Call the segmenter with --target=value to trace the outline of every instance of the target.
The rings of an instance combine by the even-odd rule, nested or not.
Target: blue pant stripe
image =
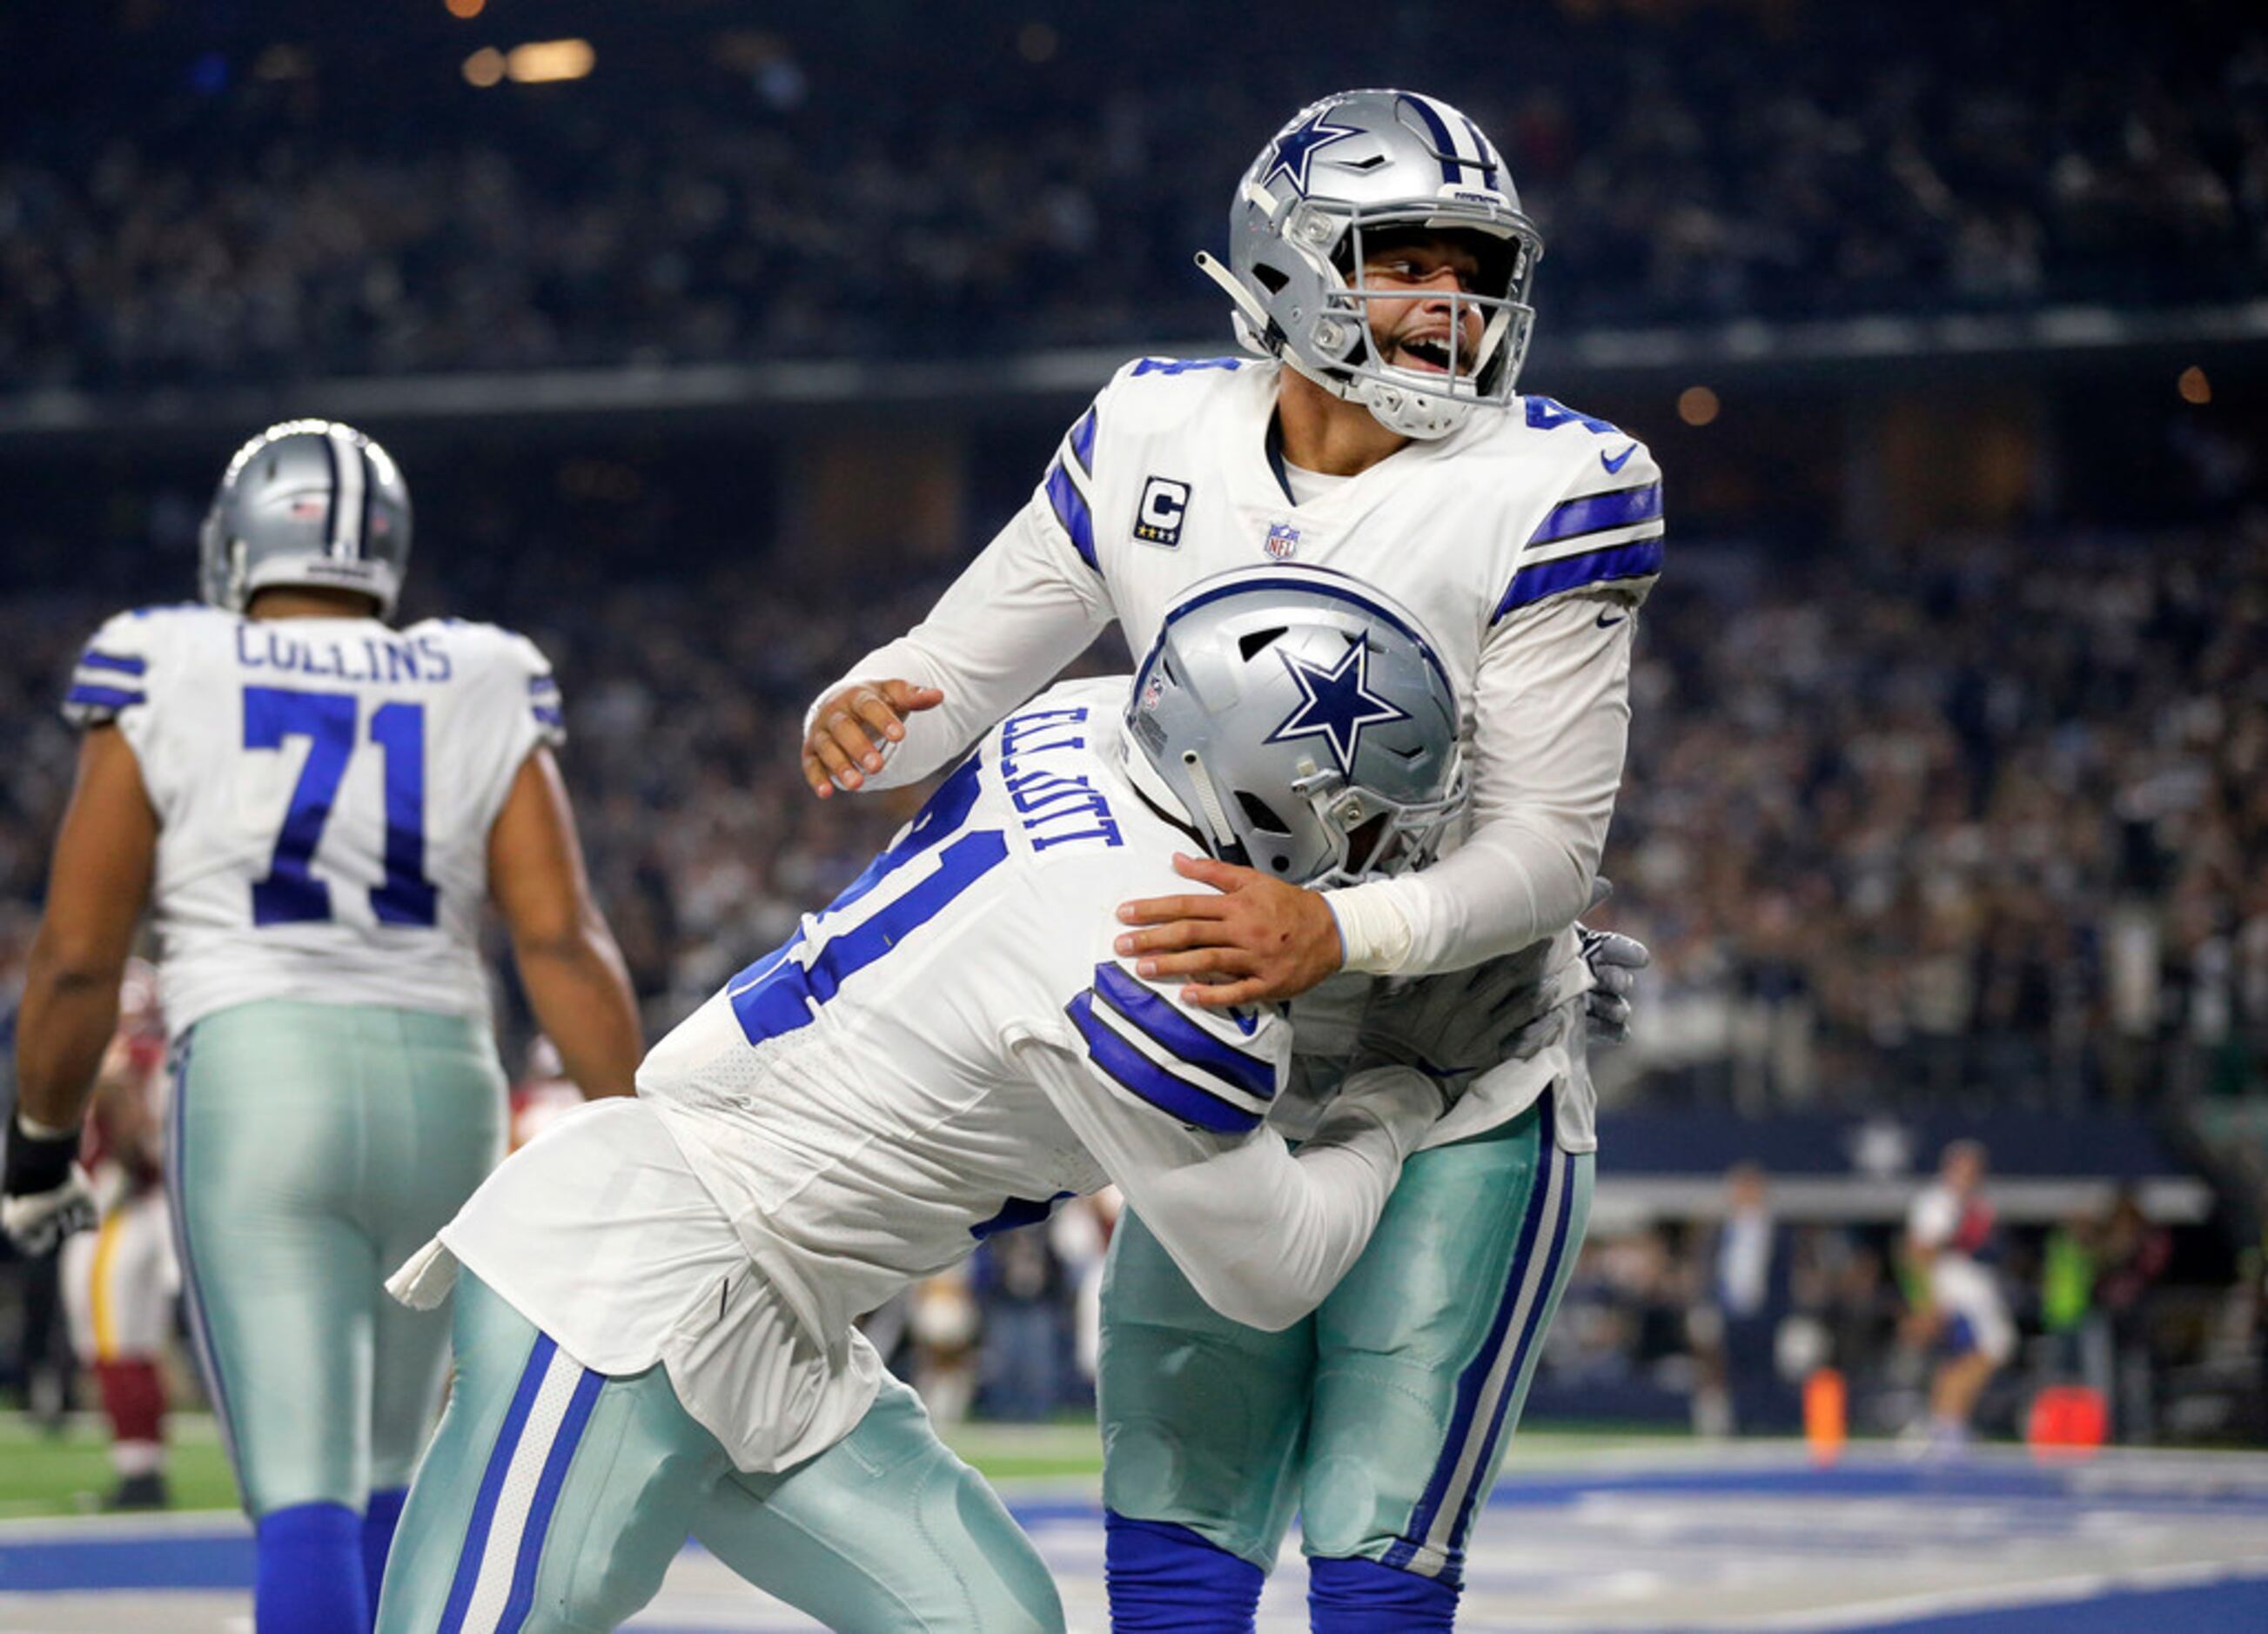
[[[605,1381],[605,1375],[585,1368],[578,1380],[543,1465],[521,1538],[510,1592],[497,1624],[497,1634],[518,1634],[533,1606],[537,1575],[549,1525],[577,1447]]]
[[[1429,1532],[1451,1485],[1478,1407],[1479,1398],[1507,1336],[1527,1267],[1525,1248],[1533,1242],[1542,1224],[1549,1189],[1548,1157],[1557,1150],[1554,1138],[1555,1108],[1548,1090],[1539,1103],[1538,1140],[1546,1161],[1539,1164],[1504,1292],[1483,1345],[1459,1378],[1454,1411],[1440,1455],[1403,1535],[1389,1547],[1382,1564],[1399,1568],[1408,1566]]]
[[[182,1036],[175,1055],[167,1161],[171,1183],[165,1188],[176,1243],[192,1346],[212,1401],[225,1450],[243,1492],[243,1472],[238,1456],[232,1406],[214,1343],[189,1232],[187,1199],[186,1102],[195,1027]],[[250,1508],[251,1494],[244,1492],[247,1509]]]
[[[1535,1301],[1530,1307],[1475,1469],[1475,1474],[1446,1544],[1450,1564],[1444,1575],[1454,1582],[1459,1572],[1462,1549],[1478,1506],[1485,1498],[1486,1473],[1513,1405],[1520,1395],[1521,1377],[1543,1323],[1566,1248],[1575,1188],[1573,1159],[1555,1147],[1547,1148],[1547,1159],[1560,1170],[1560,1200],[1550,1249]],[[1533,1246],[1524,1245],[1522,1259]]]
[[[436,1634],[460,1634],[477,1582],[497,1505],[519,1439],[556,1346],[549,1336],[538,1335],[503,1424],[499,1430],[475,1503],[451,1590]]]

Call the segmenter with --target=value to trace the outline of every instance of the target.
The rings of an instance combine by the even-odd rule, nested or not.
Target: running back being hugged
[[[1362,90],[1313,104],[1264,146],[1232,201],[1230,264],[1199,260],[1230,298],[1248,357],[1130,363],[1072,424],[1032,498],[913,630],[866,656],[808,716],[803,767],[814,791],[899,785],[928,775],[1048,679],[1114,617],[1138,651],[1174,600],[1211,573],[1280,560],[1327,566],[1392,594],[1434,633],[1462,699],[1475,793],[1462,843],[1426,870],[1393,879],[1298,890],[1263,870],[1193,857],[1176,865],[1208,890],[1128,903],[1118,951],[1198,1008],[1298,998],[1292,1012],[1310,1086],[1328,1086],[1350,1043],[1365,976],[1451,971],[1524,949],[1541,981],[1571,968],[1624,766],[1633,617],[1662,562],[1660,477],[1646,446],[1607,423],[1515,390],[1534,317],[1528,296],[1543,247],[1491,144],[1456,108],[1414,92]],[[1447,1627],[1473,1506],[1496,1468],[1587,1216],[1594,1137],[1582,1029],[1569,1019],[1480,1082],[1411,1162],[1366,1255],[1315,1316],[1282,1335],[1256,1335],[1209,1312],[1133,1217],[1114,1241],[1101,1369],[1114,1618],[1122,1628],[1189,1625],[1161,1585],[1203,1582],[1207,1627],[1246,1622],[1293,1506],[1303,1505],[1316,1619]],[[1330,753],[1373,707],[1344,665],[1301,674],[1305,705],[1279,727]],[[1270,829],[1265,813],[1207,812],[1226,854],[1257,857]],[[1606,951],[1619,984],[1643,951],[1619,941]],[[1274,1115],[1291,1134],[1313,1108]]]

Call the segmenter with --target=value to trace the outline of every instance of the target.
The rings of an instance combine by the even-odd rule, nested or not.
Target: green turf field
[[[94,1513],[113,1484],[99,1419],[77,1415],[51,1435],[21,1414],[0,1414],[0,1520]],[[1100,1442],[1091,1422],[1042,1424],[965,1424],[948,1431],[946,1439],[955,1450],[991,1480],[1092,1482],[1101,1470]],[[172,1453],[169,1477],[175,1509],[232,1509],[238,1498],[210,1416],[184,1413],[169,1420]],[[1515,1441],[1510,1457],[1515,1468],[1602,1450],[1659,1444],[1662,1438],[1619,1431],[1524,1431]]]

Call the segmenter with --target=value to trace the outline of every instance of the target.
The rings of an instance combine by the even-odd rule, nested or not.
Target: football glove
[[[1632,995],[1638,972],[1651,964],[1650,950],[1636,938],[1616,932],[1596,931],[1577,924],[1583,961],[1588,967],[1593,984],[1586,997],[1586,1017],[1589,1040],[1594,1043],[1616,1044],[1628,1042],[1631,1035]]]
[[[4,1177],[0,1179],[0,1229],[23,1255],[34,1258],[53,1251],[65,1235],[96,1224],[97,1202],[86,1173],[77,1160],[81,1140],[77,1130],[57,1136],[33,1136],[16,1120],[10,1127]]]
[[[1454,1107],[1479,1076],[1505,1061],[1535,1054],[1547,1039],[1552,1013],[1559,1001],[1554,983],[1540,975],[1538,951],[1531,947],[1462,971],[1380,982],[1373,989],[1359,1028],[1350,1073],[1386,1064],[1414,1068],[1439,1086],[1447,1107]]]

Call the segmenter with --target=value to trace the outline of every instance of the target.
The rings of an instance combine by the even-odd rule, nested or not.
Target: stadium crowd
[[[407,26],[395,37],[239,8],[228,32],[202,11],[100,5],[68,25],[27,14],[0,25],[0,85],[71,70],[71,48],[108,52],[114,71],[65,113],[24,95],[0,126],[0,378],[24,386],[128,386],[207,380],[842,356],[928,356],[1219,333],[1219,302],[1188,259],[1219,239],[1226,198],[1186,179],[1235,175],[1290,106],[1347,77],[1336,28],[1287,34],[1182,0],[1053,26],[997,7],[951,22],[879,1],[718,33],[672,9],[604,18],[593,77],[574,85],[471,90],[457,71],[475,37]],[[1474,50],[1466,13],[1425,4],[1363,15],[1378,62],[1463,106],[1498,136],[1551,247],[1538,291],[1551,329],[2105,302],[2127,306],[2246,299],[2268,280],[2268,26],[2242,8],[2015,5],[1599,7],[1530,8],[1502,51]]]
[[[1605,867],[1620,889],[1604,913],[1655,949],[1634,1064],[1653,1094],[1730,1096],[1746,1110],[1961,1096],[2035,1104],[2134,1096],[2176,1068],[2195,1089],[2242,1076],[2268,1044],[2268,520],[2195,533],[1952,540],[1923,562],[1773,561],[1726,603],[1723,570],[1670,575],[1648,607],[1631,762]],[[629,959],[652,1032],[668,1025],[836,892],[910,808],[909,797],[815,803],[796,771],[798,723],[812,687],[862,652],[873,630],[911,623],[939,588],[925,578],[839,609],[778,592],[769,563],[711,566],[674,579],[607,584],[566,545],[535,546],[478,592],[451,580],[497,562],[474,532],[423,560],[413,600],[525,627],[551,654],[565,687],[571,777],[596,884]],[[80,596],[0,605],[0,980],[12,991],[74,750],[52,706],[77,644],[107,609]],[[1721,570],[1743,553],[1705,544],[1689,560]],[[1850,593],[1896,575],[1902,594]],[[2026,572],[2044,553],[2066,570]]]

